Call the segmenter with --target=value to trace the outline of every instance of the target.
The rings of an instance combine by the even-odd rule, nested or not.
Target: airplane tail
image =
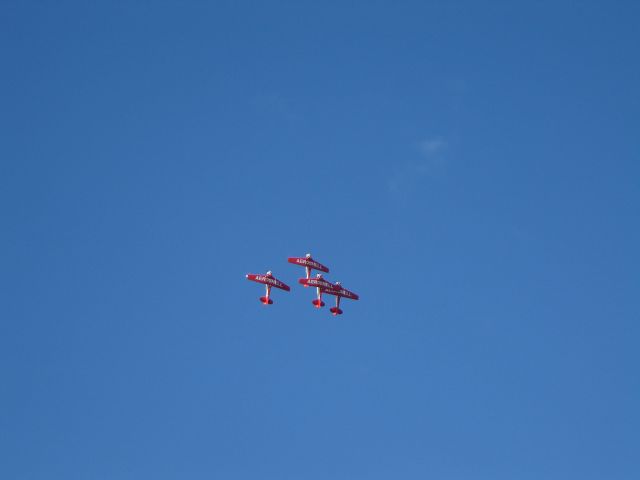
[[[322,300],[314,299],[312,302],[313,305],[317,308],[319,308],[325,306],[325,304]]]
[[[331,312],[334,316],[342,314],[344,312],[339,308],[335,307],[331,307],[330,310]]]
[[[269,305],[273,304],[273,301],[269,298],[265,296],[261,297],[260,296],[260,300],[263,304],[267,305]]]

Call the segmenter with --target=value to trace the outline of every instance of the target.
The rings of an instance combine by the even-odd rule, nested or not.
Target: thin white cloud
[[[428,157],[433,157],[447,147],[447,143],[441,138],[432,138],[421,141],[418,145],[420,152],[424,155]]]
[[[444,152],[449,144],[441,137],[431,137],[423,140],[417,143],[418,158],[400,165],[396,171],[389,178],[387,184],[388,190],[393,194],[406,191],[414,188],[416,184],[423,178],[435,174],[442,169],[445,163],[445,159]]]

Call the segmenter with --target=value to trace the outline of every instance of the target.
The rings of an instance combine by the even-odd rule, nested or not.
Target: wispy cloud
[[[430,137],[418,142],[416,146],[417,154],[417,158],[399,165],[396,171],[392,174],[388,180],[388,190],[392,193],[400,193],[414,188],[417,182],[424,178],[435,174],[442,169],[445,163],[445,154],[448,144],[442,137]]]
[[[445,148],[446,148],[447,144],[442,138],[432,138],[419,142],[418,146],[423,155],[430,157],[434,156]]]

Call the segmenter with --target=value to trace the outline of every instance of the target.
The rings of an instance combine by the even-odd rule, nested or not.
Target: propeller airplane
[[[259,298],[262,303],[266,305],[270,305],[274,303],[273,302],[270,297],[271,288],[274,287],[287,291],[290,291],[290,287],[283,282],[279,280],[273,276],[271,271],[269,271],[265,274],[247,274],[246,277],[247,279],[258,283],[265,284],[266,288],[266,295]]]
[[[299,279],[299,283],[307,287],[315,287],[317,292],[317,298],[312,301],[312,304],[317,308],[323,307],[325,304],[322,300],[322,293],[327,292],[334,289],[334,285],[324,279],[321,274],[316,274],[316,278],[303,278]]]
[[[287,262],[294,264],[305,267],[306,279],[311,279],[311,270],[318,270],[322,272],[329,273],[329,268],[323,265],[312,258],[310,253],[306,253],[305,257],[289,257]],[[304,286],[307,287],[307,285]]]
[[[333,284],[331,289],[325,289],[321,287],[324,293],[336,296],[336,302],[335,307],[331,307],[330,310],[334,316],[342,314],[343,312],[340,308],[340,301],[342,297],[347,298],[353,300],[358,300],[359,296],[353,292],[350,291],[342,287],[340,282],[335,282],[337,283]]]

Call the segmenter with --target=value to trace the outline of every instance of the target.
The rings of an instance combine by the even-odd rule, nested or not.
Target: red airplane
[[[316,287],[317,293],[317,298],[312,301],[312,304],[317,308],[323,307],[325,304],[322,300],[322,292],[329,293],[329,291],[334,289],[334,285],[324,279],[321,274],[317,274],[315,278],[303,278],[299,279],[299,283],[307,287]]]
[[[274,304],[270,297],[270,293],[272,286],[286,291],[290,291],[290,287],[283,282],[279,280],[273,276],[271,271],[269,271],[265,274],[247,274],[246,277],[249,280],[266,285],[266,295],[259,298],[262,303],[266,305]]]
[[[335,307],[331,307],[330,310],[334,316],[342,314],[343,312],[339,307],[341,298],[343,297],[354,300],[358,300],[360,296],[342,287],[340,282],[336,282],[330,289],[326,289],[322,287],[323,292],[332,295],[336,296],[336,302]]]
[[[306,253],[305,257],[289,257],[287,262],[306,267],[305,268],[307,280],[311,278],[311,270],[313,269],[328,273],[329,271],[328,267],[325,266],[316,261],[312,258],[310,253]],[[307,285],[304,286],[307,287]]]

